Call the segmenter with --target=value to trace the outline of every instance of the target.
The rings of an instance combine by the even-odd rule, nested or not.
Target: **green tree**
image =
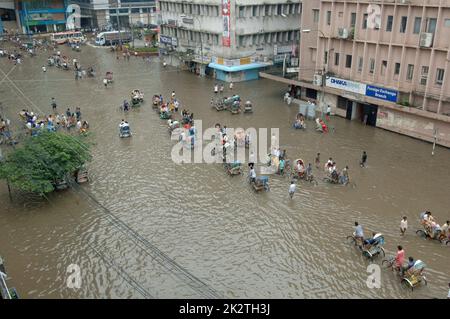
[[[24,141],[23,145],[7,155],[5,160],[0,165],[0,179],[6,179],[12,186],[24,191],[36,193],[43,195],[54,190],[56,181],[61,180],[75,172],[91,159],[89,144],[85,141],[85,137],[75,137],[62,133],[53,133],[43,132],[37,136],[29,137]]]

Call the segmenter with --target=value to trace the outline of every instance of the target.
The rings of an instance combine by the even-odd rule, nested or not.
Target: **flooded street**
[[[234,91],[254,104],[254,114],[233,115],[229,112],[218,112],[209,107],[215,81],[161,66],[158,57],[147,63],[141,58],[116,61],[115,55],[107,50],[85,46],[80,54],[62,47],[67,56],[76,57],[84,67],[94,65],[98,77],[75,81],[73,73],[50,67],[44,74],[40,67],[46,64],[46,55],[26,59],[8,75],[30,100],[46,113],[51,113],[50,100],[55,96],[61,114],[67,108],[81,107],[83,118],[89,121],[93,138],[93,160],[89,165],[91,182],[75,189],[50,195],[48,201],[17,198],[11,204],[5,182],[0,182],[0,253],[4,257],[11,281],[22,298],[270,298],[444,298],[450,278],[450,247],[420,238],[414,233],[419,227],[419,212],[429,209],[442,226],[450,216],[450,150],[437,147],[435,156],[431,157],[432,145],[410,138],[339,118],[331,118],[331,133],[322,135],[314,131],[312,121],[307,121],[307,131],[291,129],[291,124],[299,108],[283,104],[284,85],[265,80],[236,83]],[[289,178],[270,175],[270,192],[258,194],[251,189],[244,176],[229,177],[221,165],[193,164],[175,165],[171,158],[172,145],[166,124],[151,107],[151,97],[158,92],[168,97],[173,89],[183,105],[194,113],[194,118],[202,120],[204,129],[218,123],[231,127],[280,128],[280,148],[286,149],[289,159],[301,158],[312,163],[317,152],[321,153],[322,164],[329,156],[336,160],[339,170],[346,164],[355,187],[344,187],[320,182],[316,185],[300,181],[293,201],[288,198]],[[352,233],[355,220],[363,225],[366,237],[375,231],[385,234],[387,255],[393,254],[400,243],[407,255],[426,262],[428,285],[409,291],[402,288],[397,277],[389,270],[381,269],[381,289],[370,289],[366,286],[368,261],[344,239]],[[0,84],[0,99],[9,118],[18,124],[18,111],[25,107],[37,111],[7,80]],[[142,106],[124,115],[118,108],[134,88],[142,89],[146,99]],[[67,266],[78,263],[82,274],[81,289],[67,288]],[[125,140],[118,137],[118,123],[125,117],[131,125],[133,137]],[[114,71],[114,83],[106,88],[100,83],[106,71]],[[409,228],[404,238],[400,237],[399,226],[402,216],[408,216]],[[363,149],[368,152],[368,166],[365,170],[358,166]],[[7,74],[13,65],[6,59],[0,59],[0,68]],[[381,265],[381,257],[374,262]]]

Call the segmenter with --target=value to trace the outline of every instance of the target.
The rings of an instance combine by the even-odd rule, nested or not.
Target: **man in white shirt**
[[[328,105],[326,111],[326,119],[329,120],[330,120],[331,112],[331,107],[332,106]]]
[[[250,166],[250,171],[249,175],[250,175],[251,182],[255,182],[256,178],[256,172],[253,165]]]
[[[448,233],[450,226],[450,221],[446,221],[446,223],[442,226],[441,230],[442,229],[443,234],[448,235]]]
[[[214,93],[217,94],[219,89],[218,85],[216,84],[215,83],[214,89]]]
[[[229,89],[232,90],[233,90],[233,86],[234,86],[233,82],[230,82]]]
[[[296,185],[294,181],[292,181],[289,187],[289,195],[291,199],[292,199],[296,190]]]
[[[405,236],[404,235],[408,227],[407,217],[405,215],[401,221],[400,226],[401,236]]]

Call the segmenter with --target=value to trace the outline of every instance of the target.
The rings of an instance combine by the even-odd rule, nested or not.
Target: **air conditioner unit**
[[[420,34],[420,38],[419,45],[421,47],[431,47],[433,42],[433,33],[424,33],[424,32]]]
[[[398,0],[399,3],[404,4],[409,4],[410,2],[410,0]]]
[[[314,75],[314,79],[313,81],[314,85],[318,86],[322,86],[322,84],[323,76],[320,74],[316,74]]]
[[[342,39],[347,39],[349,35],[349,30],[346,28],[339,28],[338,31],[338,37]]]

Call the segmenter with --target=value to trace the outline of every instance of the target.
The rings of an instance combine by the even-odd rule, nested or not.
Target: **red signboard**
[[[223,26],[222,45],[226,47],[230,47],[231,42],[230,31],[230,24],[231,26],[230,19],[230,10],[231,6],[230,4],[230,0],[222,0],[222,6]]]

